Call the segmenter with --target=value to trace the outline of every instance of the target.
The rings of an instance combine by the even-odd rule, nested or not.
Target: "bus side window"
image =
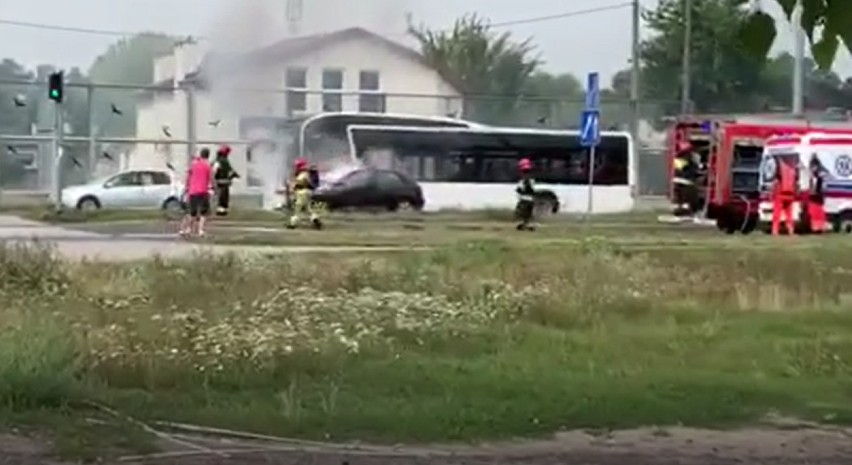
[[[424,156],[420,157],[421,163],[421,169],[419,175],[418,180],[431,181],[436,180],[436,158],[432,156]]]
[[[571,182],[571,175],[569,165],[569,160],[562,158],[552,158],[550,170],[552,174],[552,181],[555,183],[566,184]]]
[[[460,178],[460,174],[462,169],[461,161],[462,157],[458,154],[447,154],[447,157],[440,157],[437,159],[436,172],[436,181],[441,182],[458,182]]]
[[[473,182],[477,179],[475,163],[473,157],[463,154],[455,154],[448,157],[442,161],[440,176],[440,180],[446,182]]]

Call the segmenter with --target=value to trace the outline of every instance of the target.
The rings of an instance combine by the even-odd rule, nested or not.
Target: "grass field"
[[[651,235],[633,234],[632,242],[646,241],[647,248],[603,238],[565,242],[492,240],[458,243],[431,251],[372,255],[338,254],[247,259],[230,256],[200,256],[191,261],[120,264],[59,262],[48,249],[5,246],[0,252],[0,402],[12,417],[34,412],[74,410],[83,401],[97,401],[146,421],[167,420],[310,438],[388,441],[432,441],[531,436],[566,429],[680,424],[721,427],[751,422],[772,411],[818,421],[852,423],[852,264],[852,252],[841,238],[818,240],[720,239],[709,247],[676,247]]]

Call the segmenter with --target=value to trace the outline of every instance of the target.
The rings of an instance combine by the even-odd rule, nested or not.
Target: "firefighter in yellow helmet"
[[[307,161],[303,158],[298,158],[294,164],[294,177],[290,184],[290,192],[292,196],[292,214],[286,227],[293,229],[297,227],[301,220],[301,215],[308,214],[313,227],[316,229],[322,229],[323,225],[312,204],[312,191],[319,186],[314,185],[315,180],[312,178]]]
[[[697,182],[699,166],[694,153],[692,144],[686,141],[680,141],[677,146],[677,153],[673,161],[674,165],[674,174],[672,179],[674,186],[674,201],[675,205],[674,216],[688,216],[695,213],[697,205],[698,189]]]

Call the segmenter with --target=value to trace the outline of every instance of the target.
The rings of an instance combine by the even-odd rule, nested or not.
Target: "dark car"
[[[424,203],[422,189],[414,179],[402,173],[391,170],[367,168],[362,168],[349,173],[338,180],[326,185],[322,185],[313,193],[313,200],[324,203],[329,209],[362,208],[379,208],[395,211],[403,207],[407,207],[417,210],[423,209]]]

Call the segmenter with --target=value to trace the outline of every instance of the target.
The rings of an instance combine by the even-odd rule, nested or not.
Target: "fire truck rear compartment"
[[[759,222],[759,214],[758,210],[760,182],[760,168],[763,150],[763,143],[751,140],[735,143],[733,147],[730,184],[732,196],[730,201],[719,209],[715,214],[718,228],[723,231],[730,234],[740,232],[747,234],[753,231]]]

